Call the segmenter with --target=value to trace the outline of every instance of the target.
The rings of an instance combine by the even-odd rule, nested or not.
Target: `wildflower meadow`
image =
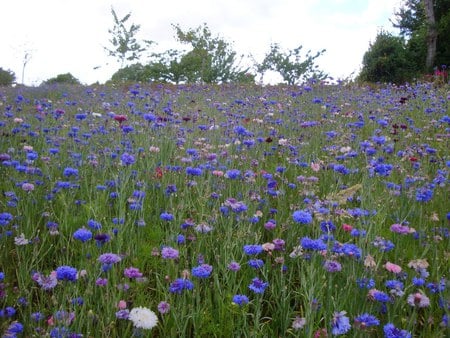
[[[209,85],[52,86],[0,88],[0,331],[4,337],[326,337],[445,337],[449,335],[450,209],[449,179],[450,165],[450,88],[426,83],[397,86],[363,86],[309,82],[301,86]]]

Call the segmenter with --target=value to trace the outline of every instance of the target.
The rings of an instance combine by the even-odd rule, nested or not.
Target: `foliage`
[[[394,36],[390,33],[380,29],[374,42],[370,44],[369,50],[363,55],[362,69],[358,79],[364,81],[374,82],[395,83],[399,84],[411,79],[413,75],[412,72],[409,55],[404,42],[403,38]]]
[[[426,54],[427,46],[426,42],[427,32],[427,26],[426,17],[422,0],[406,0],[401,8],[395,14],[395,20],[392,26],[399,28],[401,36],[405,37],[407,42],[406,47],[410,52],[409,61],[413,68],[423,73],[428,71],[425,67]],[[450,63],[450,44],[447,42],[450,35],[450,0],[434,0],[434,14],[436,23],[437,37],[435,63],[436,66],[447,65]]]
[[[110,9],[114,20],[114,27],[108,31],[112,36],[109,41],[112,46],[111,48],[104,47],[109,56],[115,57],[120,64],[122,69],[126,61],[135,61],[139,59],[142,52],[146,50],[146,48],[141,47],[141,45],[137,40],[135,36],[138,32],[140,28],[140,25],[132,24],[127,28],[126,23],[131,17],[131,12],[120,19],[113,8]],[[149,40],[144,40],[144,43],[148,46],[154,43]]]
[[[58,74],[56,77],[48,79],[42,83],[46,85],[53,84],[80,84],[80,81],[76,78],[70,73],[66,73],[64,74]]]
[[[245,74],[249,73],[247,69],[240,68],[238,63],[237,54],[232,48],[232,45],[219,36],[214,37],[206,24],[196,28],[185,31],[178,25],[173,26],[176,32],[177,39],[179,43],[190,45],[193,49],[182,55],[180,59],[175,61],[171,67],[175,67],[175,69],[182,69],[184,80],[189,83],[195,83],[199,82],[206,83],[220,83],[231,82],[246,78]]]
[[[13,71],[9,70],[4,70],[4,69],[0,67],[0,86],[8,86],[12,85],[15,81],[16,79],[15,74]]]
[[[278,72],[286,83],[290,85],[301,83],[308,79],[313,78],[322,79],[326,78],[327,75],[318,70],[318,66],[314,64],[314,60],[320,56],[325,52],[325,49],[318,52],[314,55],[311,55],[311,51],[308,51],[302,62],[301,50],[304,47],[300,46],[291,50],[282,51],[280,45],[276,43],[270,44],[270,50],[266,54],[263,60],[257,67],[258,72],[262,74],[269,70]]]

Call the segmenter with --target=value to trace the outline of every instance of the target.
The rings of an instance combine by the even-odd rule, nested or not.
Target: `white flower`
[[[158,321],[158,319],[155,313],[149,309],[144,307],[138,307],[134,308],[130,311],[128,319],[132,321],[134,326],[134,327],[138,328],[147,329],[151,329],[157,325]]]
[[[22,232],[21,235],[17,237],[14,238],[14,243],[19,246],[21,246],[29,244],[31,242],[27,239],[26,239],[24,234]]]

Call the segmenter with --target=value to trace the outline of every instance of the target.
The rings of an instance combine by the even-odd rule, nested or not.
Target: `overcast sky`
[[[347,78],[350,74],[359,72],[363,55],[380,28],[395,32],[389,20],[400,5],[400,0],[165,0],[161,1],[149,0],[0,0],[0,19],[0,67],[14,71],[18,81],[30,85],[39,85],[42,81],[63,73],[69,72],[83,83],[105,82],[120,67],[115,59],[107,56],[104,47],[110,46],[108,42],[111,37],[107,31],[113,27],[112,6],[120,18],[131,12],[131,17],[127,22],[141,25],[138,40],[152,40],[158,43],[154,51],[162,51],[172,48],[181,49],[174,37],[174,30],[171,24],[179,24],[184,31],[206,23],[214,35],[218,35],[230,43],[238,54],[250,54],[260,62],[271,43],[279,43],[284,49],[292,49],[302,44],[304,53],[309,50],[313,52],[326,49],[325,53],[315,61],[321,69],[336,78]],[[23,63],[28,52],[29,60],[23,73]]]

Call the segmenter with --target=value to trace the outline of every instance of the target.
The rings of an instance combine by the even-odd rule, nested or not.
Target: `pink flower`
[[[314,172],[318,172],[320,169],[320,163],[312,162],[310,166],[311,168]]]
[[[385,269],[390,272],[396,273],[397,274],[401,272],[402,270],[402,268],[400,266],[390,262],[387,262],[385,265]]]
[[[425,295],[419,292],[415,292],[417,293],[411,294],[409,295],[407,299],[408,304],[412,306],[423,307],[427,307],[430,305],[430,301],[428,297]]]
[[[342,224],[342,227],[343,231],[347,232],[351,232],[353,228],[351,225],[347,224],[343,223],[345,224]]]
[[[120,300],[117,305],[117,308],[121,310],[125,309],[127,308],[127,304],[125,300]]]
[[[22,189],[23,190],[27,192],[33,191],[34,189],[34,185],[31,183],[23,183],[21,187]]]

